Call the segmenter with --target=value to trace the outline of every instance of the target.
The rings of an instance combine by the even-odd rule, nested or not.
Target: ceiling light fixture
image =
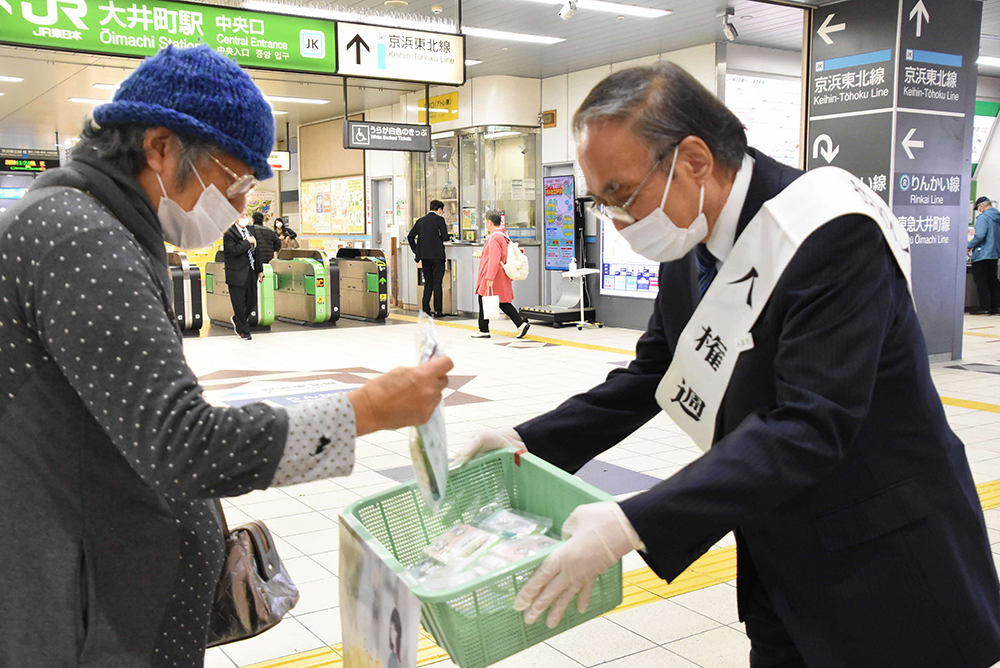
[[[405,7],[409,4],[408,0],[384,0],[384,5],[393,8]]]
[[[482,63],[484,61],[471,59],[466,59],[465,61],[465,65],[468,66],[472,66],[477,65]]]
[[[978,65],[992,67],[1000,67],[1000,57],[979,56],[976,62]]]
[[[575,10],[590,10],[648,18],[659,18],[671,14],[673,10],[658,9],[600,0],[575,0]],[[567,4],[565,0],[529,0],[541,4],[562,5]]]
[[[74,103],[96,105],[109,103],[113,100],[102,99],[82,98],[76,97],[72,97],[67,100]]]
[[[120,88],[120,84],[97,83],[92,86],[97,89],[108,90],[117,90]]]
[[[283,96],[273,96],[265,95],[265,99],[269,102],[279,102],[318,105],[328,104],[329,100],[310,98],[287,97]]]
[[[462,26],[462,33],[468,36],[479,37],[490,39],[542,44],[550,45],[565,41],[565,38],[511,32]]]
[[[443,8],[439,5],[435,5],[430,8],[430,9],[433,14],[437,15],[442,13],[443,12]]]
[[[731,42],[736,40],[739,35],[738,31],[734,25],[730,21],[730,17],[734,15],[734,8],[727,8],[722,17],[723,19],[723,33],[727,40]]]
[[[507,137],[518,136],[522,133],[514,131],[501,131],[499,132],[484,134],[483,137],[485,139],[495,139]]]
[[[272,114],[275,115],[286,115],[290,112],[284,111],[272,110]]]
[[[23,82],[24,79],[20,77],[0,75],[0,82],[15,83]]]

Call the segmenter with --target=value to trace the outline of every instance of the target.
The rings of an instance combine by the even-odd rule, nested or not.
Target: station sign
[[[975,0],[847,0],[817,8],[812,16],[808,103],[809,107],[807,169],[833,164],[854,173],[885,201],[908,233],[912,261],[913,295],[930,354],[950,353],[955,358],[961,353],[961,313],[963,308],[966,229],[970,218],[971,149],[982,3]]]
[[[60,166],[59,155],[56,150],[27,150],[11,148],[0,148],[0,173],[40,173]]]
[[[334,74],[337,66],[335,21],[249,11],[230,7],[159,0],[0,0],[0,43],[117,56],[146,57],[169,45],[189,48],[203,42],[245,67],[300,72]]]
[[[352,77],[409,81],[450,85],[460,85],[465,83],[465,35],[411,30],[352,23],[337,22],[338,74]]]
[[[291,155],[289,151],[272,151],[268,159],[269,166],[275,171],[290,171],[291,167]]]
[[[14,200],[19,199],[27,193],[28,189],[26,188],[0,188],[0,200]]]
[[[399,124],[363,121],[347,121],[344,132],[344,147],[350,149],[381,150],[420,152],[431,152],[431,143],[430,128],[425,125]]]

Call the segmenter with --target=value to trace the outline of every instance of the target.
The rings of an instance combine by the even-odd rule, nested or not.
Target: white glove
[[[551,604],[547,622],[548,628],[556,628],[572,598],[579,592],[577,607],[581,614],[587,610],[596,578],[610,568],[620,559],[634,549],[645,550],[644,545],[618,504],[614,502],[600,502],[578,506],[564,523],[562,532],[565,542],[546,559],[516,597],[514,607],[515,611],[525,611],[525,624],[533,624]]]
[[[517,431],[511,427],[506,427],[478,432],[470,438],[459,452],[455,459],[456,465],[461,466],[478,456],[493,451],[508,448],[524,449],[525,445]]]

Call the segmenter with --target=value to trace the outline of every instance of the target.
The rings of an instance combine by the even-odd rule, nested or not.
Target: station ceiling
[[[734,8],[732,22],[740,33],[735,43],[797,51],[801,50],[804,12],[794,7],[748,0],[620,0],[630,5],[673,10],[670,15],[652,20],[580,8],[568,22],[558,18],[559,6],[533,0],[463,0],[463,26],[565,38],[563,43],[544,45],[467,36],[467,58],[483,62],[467,68],[467,77],[502,74],[541,78],[716,41],[723,41],[721,13],[728,7]],[[57,131],[63,140],[77,135],[93,104],[69,102],[69,98],[110,99],[114,91],[93,87],[97,84],[116,84],[136,66],[136,60],[0,46],[0,75],[23,77],[24,82],[0,84],[0,147],[52,148]],[[326,104],[275,103],[275,108],[288,113],[276,116],[277,135],[283,139],[287,122],[294,137],[297,124],[341,116],[344,111],[342,85],[339,77],[252,71],[259,86],[267,95],[328,100]],[[396,103],[402,91],[423,89],[418,85],[382,82],[351,82],[349,100],[350,112]],[[1000,56],[1000,0],[985,0],[981,48],[983,54]],[[455,18],[455,0],[411,0],[401,11],[415,17]],[[393,12],[382,0],[339,0],[341,8],[386,13]],[[807,0],[802,5],[821,6],[830,2]],[[239,5],[238,0],[220,0],[212,4]],[[1000,69],[980,73],[1000,76]],[[434,5],[442,9],[437,15],[432,12]]]

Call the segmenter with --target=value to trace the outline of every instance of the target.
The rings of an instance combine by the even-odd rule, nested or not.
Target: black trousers
[[[512,303],[508,303],[500,302],[500,310],[511,319],[516,327],[520,327],[524,320]],[[480,332],[489,333],[489,320],[484,318],[483,307],[483,297],[478,295],[479,307],[479,328]]]
[[[1000,312],[1000,279],[998,279],[998,259],[976,261],[972,263],[972,272],[979,300],[980,310],[992,313]]]
[[[237,332],[242,335],[250,333],[250,321],[252,316],[256,314],[257,304],[257,293],[258,275],[255,270],[249,269],[244,286],[228,285],[231,302],[233,309]]]
[[[442,313],[443,309],[443,290],[442,283],[445,271],[445,260],[428,260],[424,259],[422,261],[422,269],[424,280],[424,287],[422,305],[422,311],[430,313],[431,298],[432,292],[434,297],[434,309],[433,313]]]
[[[747,635],[751,642],[750,659],[750,668],[808,668],[806,664],[775,610],[772,602],[758,576],[751,556],[741,532],[737,530],[735,534],[737,540],[739,565],[738,587],[739,605],[742,620],[745,625]]]

